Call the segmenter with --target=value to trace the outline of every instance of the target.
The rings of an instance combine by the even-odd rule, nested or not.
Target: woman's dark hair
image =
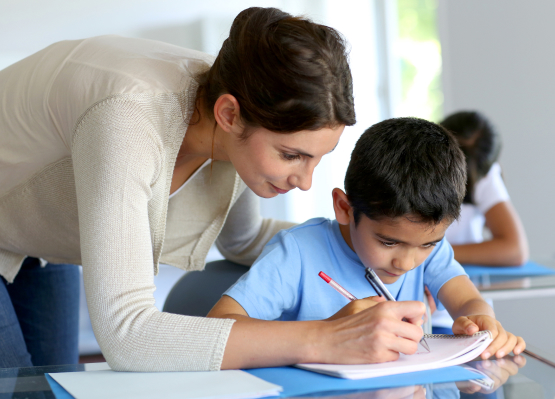
[[[207,110],[213,118],[213,107],[220,95],[228,93],[234,96],[240,104],[242,122],[248,127],[262,127],[274,132],[286,133],[355,124],[352,81],[344,39],[335,29],[298,17],[294,17],[276,8],[251,7],[239,13],[232,25],[229,36],[225,41],[212,67],[203,75],[199,77],[200,83],[199,95],[204,97]],[[249,135],[245,131],[243,139]]]
[[[419,222],[437,224],[445,220],[450,222],[458,218],[465,191],[466,171],[464,156],[455,138],[444,128],[434,123],[415,118],[398,118],[382,121],[372,126],[361,135],[352,153],[345,179],[345,190],[354,212],[355,224],[363,214],[373,220],[406,216],[414,217]]]
[[[493,163],[497,161],[501,148],[501,141],[500,137],[486,117],[480,113],[475,111],[462,111],[450,115],[443,120],[440,124],[451,132],[456,138],[466,158],[467,168],[467,177],[466,194],[463,202],[472,204],[474,190],[476,183],[488,173]]]

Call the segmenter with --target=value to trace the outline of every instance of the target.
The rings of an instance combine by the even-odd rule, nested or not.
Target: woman
[[[344,127],[355,123],[350,72],[342,38],[333,29],[272,9],[252,8],[239,13],[215,62],[205,54],[156,42],[110,36],[57,43],[0,72],[1,117],[0,122],[0,276],[0,302],[10,302],[9,290],[26,255],[57,263],[82,263],[87,300],[95,335],[110,366],[116,370],[143,371],[205,370],[295,363],[299,361],[383,361],[414,350],[422,332],[418,326],[401,321],[405,317],[417,325],[423,309],[416,303],[383,306],[334,322],[282,323],[197,318],[158,312],[154,306],[153,279],[160,261],[188,270],[202,270],[207,251],[215,240],[225,257],[249,265],[274,233],[289,224],[259,218],[256,195],[268,198],[295,188],[310,189],[313,168],[337,143]],[[3,309],[5,319],[11,320],[11,343],[0,347],[0,360],[16,344],[19,358],[27,357],[15,311]],[[45,313],[56,313],[47,300],[41,299]]]

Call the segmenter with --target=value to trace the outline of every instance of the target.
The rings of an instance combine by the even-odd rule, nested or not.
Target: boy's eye
[[[397,242],[380,241],[382,245],[384,245],[386,247],[393,247],[397,245]]]
[[[295,160],[300,158],[300,155],[298,154],[294,154],[282,153],[282,157],[286,160],[290,161]]]
[[[430,244],[425,244],[421,246],[424,248],[428,248],[435,247],[437,243],[428,243]]]

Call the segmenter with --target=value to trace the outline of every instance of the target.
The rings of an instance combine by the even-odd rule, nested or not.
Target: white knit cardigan
[[[228,258],[244,264],[252,263],[266,242],[280,229],[291,225],[263,219],[259,216],[257,198],[245,186],[230,162],[214,162],[194,176],[180,192],[168,200],[175,160],[193,110],[197,87],[194,74],[209,67],[211,59],[204,54],[156,42],[110,36],[56,44],[0,72],[0,274],[10,282],[16,277],[25,255],[39,257],[54,263],[82,264],[88,305],[94,332],[104,355],[112,369],[126,371],[218,370],[233,320],[199,318],[159,312],[154,305],[154,277],[161,262],[187,270],[202,270],[208,250],[216,239],[221,252]]]

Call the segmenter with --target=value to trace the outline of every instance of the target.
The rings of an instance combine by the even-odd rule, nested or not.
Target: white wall
[[[554,241],[555,211],[553,204],[555,196],[555,159],[553,152],[555,145],[554,109],[555,105],[555,53],[554,49],[555,27],[553,20],[555,13],[555,2],[548,0],[529,2],[518,0],[476,0],[454,1],[440,0],[439,15],[439,27],[443,56],[443,80],[445,100],[444,114],[463,109],[476,109],[484,112],[494,123],[503,137],[504,144],[501,157],[505,180],[514,204],[522,219],[529,238],[532,259],[549,264],[555,263],[555,245]]]

